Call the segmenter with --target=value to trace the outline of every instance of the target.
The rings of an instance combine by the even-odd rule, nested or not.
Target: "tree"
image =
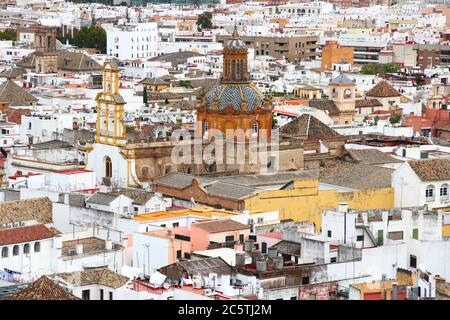
[[[213,27],[212,20],[212,13],[210,12],[204,12],[198,16],[198,19],[196,24],[199,31],[200,31],[203,29],[210,29]]]
[[[383,75],[387,73],[392,73],[399,72],[401,68],[398,64],[394,63],[378,64],[380,63],[369,63],[364,65],[361,69],[361,73],[363,74],[372,75],[377,75],[375,74]]]
[[[192,85],[190,80],[180,80],[179,82],[179,86],[182,87],[188,88],[192,88]]]
[[[8,40],[15,41],[17,40],[17,36],[16,31],[15,31],[12,29],[5,29],[5,30],[0,32],[0,40]]]
[[[102,27],[93,25],[89,27],[83,27],[73,38],[69,35],[65,36],[58,36],[58,40],[64,43],[68,40],[70,44],[74,45],[80,48],[94,48],[98,50],[105,55],[106,51],[106,31]]]
[[[147,92],[147,88],[148,87],[144,86],[143,95],[143,102],[147,108],[148,105],[148,99]]]
[[[395,124],[400,122],[401,118],[401,115],[399,114],[393,114],[391,115],[389,120],[391,124]]]
[[[275,117],[273,113],[272,116],[272,129],[276,128],[278,125],[278,121]]]
[[[374,118],[374,124],[377,125],[379,120],[379,116],[377,114]]]

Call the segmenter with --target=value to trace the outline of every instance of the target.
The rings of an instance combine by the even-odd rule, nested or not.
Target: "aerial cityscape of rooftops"
[[[0,300],[450,300],[450,0],[302,0],[180,0],[176,1],[122,0],[76,0],[0,0]]]

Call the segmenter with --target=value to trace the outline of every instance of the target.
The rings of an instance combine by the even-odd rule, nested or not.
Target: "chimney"
[[[268,257],[269,259],[273,259],[277,257],[278,256],[278,252],[276,248],[269,248],[268,251]]]
[[[244,251],[249,253],[253,251],[254,241],[255,240],[248,239],[250,240],[245,240],[244,245]]]
[[[77,244],[75,248],[77,256],[78,255],[83,254],[83,244]]]
[[[257,262],[257,260],[260,260],[262,256],[261,251],[257,250],[251,253],[252,258],[252,262],[253,264]]]
[[[273,259],[273,265],[274,269],[278,270],[282,270],[284,266],[284,264],[283,257],[277,257]]]
[[[236,253],[235,258],[235,266],[240,267],[245,267],[245,253]]]
[[[263,259],[260,259],[256,260],[256,271],[259,272],[263,272],[267,271],[267,260]]]

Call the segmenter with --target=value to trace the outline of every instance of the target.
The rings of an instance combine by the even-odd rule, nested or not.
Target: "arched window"
[[[252,133],[253,135],[257,135],[259,131],[259,125],[257,121],[254,121],[252,124]]]
[[[209,128],[209,123],[206,119],[204,122],[204,132],[207,133]]]
[[[30,252],[30,243],[29,245],[28,243],[24,245],[23,249],[23,253],[25,254],[29,254]]]
[[[428,185],[426,188],[425,197],[426,195],[426,200],[427,202],[434,201],[434,186],[432,185]]]
[[[3,247],[1,253],[2,258],[4,258],[8,257],[8,247]]]
[[[107,156],[105,159],[105,177],[110,178],[112,177],[112,162],[110,158],[110,157]]]
[[[18,245],[14,245],[13,250],[13,255],[15,256],[19,255],[19,247]]]
[[[351,90],[349,89],[345,89],[344,92],[344,98],[350,98],[351,96]]]
[[[34,245],[34,252],[40,252],[40,242],[35,242]]]
[[[448,200],[449,198],[449,194],[448,189],[449,185],[447,184],[442,184],[440,188],[440,199],[443,200]]]
[[[147,166],[143,166],[142,169],[142,177],[145,179],[149,177],[149,167]]]

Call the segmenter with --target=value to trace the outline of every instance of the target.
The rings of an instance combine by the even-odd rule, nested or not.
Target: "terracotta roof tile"
[[[308,114],[304,114],[283,126],[280,130],[281,133],[292,136],[303,136],[307,138],[320,139],[340,138],[345,139],[345,137],[339,134],[328,126],[313,116]]]
[[[116,289],[122,287],[128,282],[129,278],[114,272],[106,268],[99,268],[95,269],[90,269],[82,271],[69,272],[56,274],[58,277],[71,284],[76,286],[99,285],[105,286]]]
[[[29,226],[9,229],[0,229],[0,245],[7,245],[27,242],[46,239],[54,237],[54,232],[48,228],[44,225],[33,225]]]
[[[210,233],[229,232],[227,231],[242,230],[249,229],[249,226],[243,224],[235,221],[233,220],[228,219],[224,220],[218,220],[202,222],[198,222],[192,225],[193,226],[204,230]]]
[[[418,176],[422,181],[445,180],[450,180],[450,158],[443,158],[441,159],[436,159],[418,160],[410,161],[408,162],[411,167]]]
[[[16,293],[6,297],[4,300],[81,300],[69,292],[68,292],[63,288],[52,281],[52,280],[45,276],[43,276],[28,286],[24,289]]]
[[[35,220],[42,224],[46,224],[52,222],[52,202],[46,197],[42,198],[28,199],[25,200],[11,201],[0,203],[0,224],[2,224],[20,221]]]
[[[383,80],[369,90],[366,95],[368,97],[376,97],[380,98],[393,97],[398,97],[402,95],[394,88],[392,86],[388,81]]]

